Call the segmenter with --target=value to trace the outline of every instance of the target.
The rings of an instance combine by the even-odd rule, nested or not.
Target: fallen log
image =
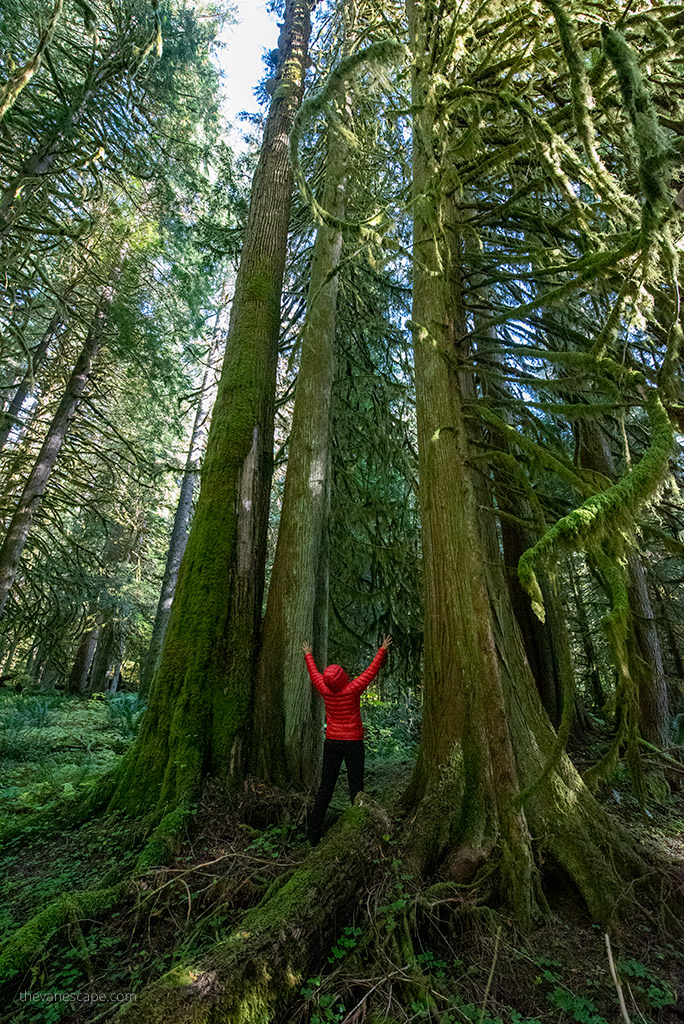
[[[197,965],[174,968],[124,1007],[116,1017],[119,1024],[270,1024],[298,994],[300,986],[320,960],[321,950],[329,947],[336,932],[347,922],[383,860],[382,837],[390,827],[386,814],[363,793],[291,876],[256,907],[250,910],[226,940],[216,945]]]

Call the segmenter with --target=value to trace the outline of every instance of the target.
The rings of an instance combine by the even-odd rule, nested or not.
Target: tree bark
[[[9,526],[0,551],[0,611],[1,615],[17,573],[21,556],[35,515],[40,505],[71,423],[76,413],[101,342],[106,320],[105,306],[101,301],[97,310],[74,368],[40,451],[27,480]]]
[[[501,533],[505,565],[505,575],[513,611],[521,632],[528,661],[544,707],[554,727],[558,729],[561,719],[565,694],[572,685],[573,666],[568,635],[557,589],[553,581],[540,574],[540,579],[547,619],[542,623],[533,612],[529,598],[521,586],[517,572],[517,566],[522,553],[534,544],[535,539],[519,525],[502,516]],[[500,507],[519,518],[528,518],[529,507],[505,497],[503,488],[496,488]]]
[[[314,782],[320,759],[321,737],[321,700],[311,686],[302,652],[302,641],[314,642],[314,655],[320,665],[327,660],[327,560],[325,556],[328,519],[330,472],[331,402],[335,365],[334,347],[339,264],[342,248],[341,230],[321,224],[315,239],[305,322],[302,331],[301,351],[278,536],[268,595],[256,680],[252,760],[256,774],[268,781],[283,783],[291,781],[307,786]],[[323,206],[337,218],[344,218],[347,144],[328,122],[329,140]]]
[[[82,636],[68,680],[67,689],[73,693],[86,693],[89,689],[90,673],[101,631],[101,624],[96,624],[85,632]]]
[[[123,652],[123,634],[120,621],[111,618],[101,630],[92,662],[88,685],[90,692],[100,692],[105,693],[110,691],[113,680],[118,676]]]
[[[162,654],[139,737],[122,764],[111,805],[137,809],[154,804],[173,805],[198,791],[205,774],[214,774],[236,784],[245,770],[243,739],[251,724],[254,664],[262,607],[272,460],[276,376],[281,297],[293,181],[286,140],[302,96],[312,4],[307,0],[289,0],[285,12],[284,42],[253,187],[243,249],[235,289],[226,354],[208,440],[197,507],[182,563]]]
[[[572,589],[579,628],[579,641],[584,649],[589,687],[592,694],[594,709],[598,712],[603,711],[606,700],[598,664],[598,658],[595,649],[588,617],[583,597],[571,562],[569,562],[568,570]]]
[[[148,1024],[213,1024],[229,1020],[233,1024],[272,1024],[298,996],[301,984],[320,962],[322,951],[328,948],[333,936],[350,917],[379,867],[382,835],[390,826],[383,812],[367,803],[363,793],[351,807],[300,867],[276,892],[250,911],[224,942],[217,943],[200,964],[171,970],[119,1013],[116,1020],[133,1024],[143,1020]]]
[[[42,365],[50,345],[56,334],[62,320],[62,310],[58,309],[53,315],[40,341],[31,354],[31,365],[27,370],[17,387],[13,396],[0,420],[0,451],[2,450],[12,429],[18,423],[18,419],[24,404],[33,385],[35,372]]]
[[[193,496],[200,474],[200,465],[205,446],[211,409],[215,396],[217,364],[220,354],[218,329],[210,352],[198,402],[169,545],[160,595],[155,616],[150,645],[141,670],[140,694],[148,694],[159,663],[164,639],[168,625],[182,558],[186,547],[192,514]]]
[[[413,74],[414,262],[412,330],[414,347],[425,597],[425,659],[423,730],[414,776],[405,799],[414,816],[406,858],[421,872],[439,870],[446,876],[465,883],[497,851],[497,899],[525,926],[545,908],[537,852],[544,851],[578,887],[594,917],[605,921],[614,913],[625,879],[640,875],[644,863],[619,828],[597,804],[565,754],[557,748],[555,733],[541,705],[505,584],[495,532],[478,524],[478,503],[463,412],[466,371],[454,367],[467,365],[467,318],[463,309],[459,262],[463,247],[452,208],[441,193],[435,147],[444,128],[431,77],[431,57],[449,37],[450,21],[416,0],[406,0],[415,68]]]

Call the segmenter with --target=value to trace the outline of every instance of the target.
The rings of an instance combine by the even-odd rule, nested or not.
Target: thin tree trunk
[[[246,767],[243,739],[250,729],[255,661],[262,607],[271,476],[280,307],[293,181],[286,141],[302,96],[310,23],[311,0],[287,0],[282,49],[259,161],[254,175],[251,202],[233,303],[227,348],[203,466],[199,498],[181,568],[159,667],[138,739],[122,763],[111,805],[138,809],[151,804],[173,805],[197,793],[205,774],[213,773],[237,783]]]
[[[35,515],[40,505],[69,428],[77,410],[100,346],[106,318],[104,305],[100,303],[74,368],[40,451],[27,480],[9,526],[0,551],[0,611],[1,615],[17,573],[21,556]]]
[[[4,653],[0,667],[0,679],[6,677],[10,674],[14,657],[19,640],[15,639],[9,646],[5,655]]]
[[[81,639],[71,672],[69,676],[67,688],[71,693],[86,693],[89,689],[90,672],[101,632],[101,627],[98,623],[84,633]]]
[[[571,561],[567,564],[573,594],[578,624],[579,641],[584,649],[589,684],[595,710],[599,713],[603,711],[606,699],[598,666],[598,660],[593,641],[592,634],[583,597]]]
[[[119,652],[114,620],[110,620],[102,626],[93,659],[88,682],[88,691],[94,693],[107,692],[109,680],[108,676]]]
[[[666,681],[655,617],[647,585],[646,573],[642,559],[638,553],[634,552],[627,557],[628,595],[630,610],[639,657],[643,663],[642,670],[639,674],[639,691],[640,729],[642,736],[649,742],[664,749],[669,744],[669,706]]]
[[[324,224],[318,228],[314,247],[306,317],[302,332],[301,355],[290,436],[282,507],[263,629],[263,636],[256,677],[253,763],[258,774],[265,780],[310,785],[316,776],[321,750],[321,701],[311,686],[302,652],[302,641],[314,642],[314,654],[321,665],[327,658],[327,560],[325,556],[329,497],[331,402],[335,365],[334,346],[338,281],[336,269],[342,252],[342,232]],[[344,217],[347,145],[329,122],[329,143],[323,204],[336,218]]]
[[[197,407],[169,545],[160,595],[155,616],[150,645],[141,671],[140,694],[148,693],[160,660],[163,643],[169,620],[181,562],[186,547],[192,514],[194,491],[200,476],[200,466],[208,432],[210,412],[215,397],[217,368],[220,355],[220,336],[217,328],[212,347],[208,355],[208,360]],[[226,302],[226,292],[222,298]]]
[[[675,675],[679,680],[684,680],[684,660],[673,627],[670,611],[670,603],[667,598],[665,588],[660,585],[656,584],[655,590],[656,598],[660,611],[659,620],[666,638]]]
[[[62,310],[58,309],[54,313],[42,338],[31,354],[31,364],[18,385],[8,407],[3,413],[0,422],[0,451],[2,450],[12,429],[19,423],[18,419],[24,404],[34,383],[34,376],[37,369],[41,367],[50,346],[62,321]]]

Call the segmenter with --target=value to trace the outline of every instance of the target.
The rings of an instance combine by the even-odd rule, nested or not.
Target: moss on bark
[[[405,800],[413,816],[406,854],[416,870],[465,883],[490,861],[497,902],[525,926],[546,909],[542,884],[544,857],[550,857],[578,887],[595,919],[605,922],[625,907],[620,903],[626,888],[645,873],[644,860],[618,824],[603,812],[558,744],[553,728],[540,703],[504,579],[499,543],[491,519],[482,521],[479,510],[494,503],[477,499],[490,482],[477,472],[464,419],[464,404],[473,397],[473,379],[467,370],[469,337],[461,262],[464,245],[457,226],[463,222],[452,198],[440,188],[438,145],[448,146],[448,134],[433,86],[430,53],[439,52],[441,38],[448,39],[452,26],[424,4],[407,0],[414,60],[413,96],[414,242],[413,326],[425,588],[425,665],[423,731],[414,777]],[[651,449],[618,491],[605,491],[555,532],[571,534],[614,521],[614,512],[651,494],[669,453],[670,430],[656,396],[648,404],[655,435]],[[533,561],[558,540],[547,535],[533,549]],[[532,572],[520,580],[539,600],[541,596]]]
[[[383,833],[390,827],[386,816],[360,793],[357,801],[289,879],[249,912],[226,940],[216,945],[201,963],[174,969],[143,992],[137,1002],[123,1009],[116,1020],[154,1024],[165,1022],[201,1024],[269,1024],[297,996],[303,979],[318,961],[332,935],[348,919],[373,874],[373,861],[378,859]]]
[[[110,806],[135,813],[153,806],[171,811],[184,801],[193,802],[206,775],[214,775],[236,784],[246,768],[242,737],[250,728],[255,651],[261,615],[272,460],[276,374],[281,295],[293,179],[287,152],[287,139],[302,93],[312,4],[306,0],[288,0],[285,13],[284,44],[276,77],[287,89],[277,89],[270,104],[259,162],[254,176],[248,221],[232,307],[227,349],[209,435],[197,507],[181,567],[169,625],[140,735],[121,765]]]

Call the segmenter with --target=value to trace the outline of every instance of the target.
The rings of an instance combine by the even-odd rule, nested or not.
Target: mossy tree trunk
[[[331,402],[335,363],[334,346],[338,284],[337,268],[342,250],[342,232],[325,224],[318,227],[314,246],[306,316],[302,332],[300,362],[288,451],[288,459],[277,544],[269,589],[256,681],[252,761],[257,774],[265,780],[309,785],[315,780],[321,748],[321,700],[310,684],[302,652],[302,641],[312,642],[316,659],[321,665],[327,658],[327,577],[326,538],[328,526],[330,458]],[[330,121],[328,125],[328,151],[323,206],[339,220],[344,217],[347,144]]]
[[[447,877],[466,882],[495,854],[497,858],[498,897],[523,925],[529,923],[544,906],[538,857],[543,851],[577,885],[594,917],[605,920],[613,913],[626,877],[634,878],[642,869],[641,859],[613,821],[600,808],[565,754],[556,750],[556,736],[539,699],[505,583],[496,535],[481,525],[462,402],[472,392],[468,371],[454,368],[466,355],[467,322],[461,299],[459,256],[462,246],[453,214],[441,193],[435,141],[444,129],[432,78],[432,59],[450,32],[450,21],[416,0],[406,0],[414,60],[413,90],[414,236],[413,325],[425,590],[425,659],[423,732],[413,779],[406,798],[414,816],[407,854],[418,871],[440,870]]]
[[[267,1024],[280,1019],[297,996],[305,979],[319,968],[323,952],[328,949],[334,936],[350,918],[376,873],[381,870],[382,835],[391,827],[385,814],[359,796],[356,805],[350,809],[295,872],[259,905],[251,909],[226,939],[215,945],[198,965],[175,968],[147,989],[116,1016],[117,1021],[152,1024],[220,1024]]]
[[[253,678],[261,615],[272,460],[276,376],[281,297],[293,180],[287,149],[288,136],[303,90],[312,4],[306,0],[287,0],[281,53],[259,160],[254,176],[248,220],[233,301],[227,345],[206,451],[197,506],[181,567],[162,653],[140,734],[121,766],[110,806],[138,810],[151,806],[174,806],[196,795],[206,774],[237,781],[246,767],[243,740],[250,730],[253,701]]]

